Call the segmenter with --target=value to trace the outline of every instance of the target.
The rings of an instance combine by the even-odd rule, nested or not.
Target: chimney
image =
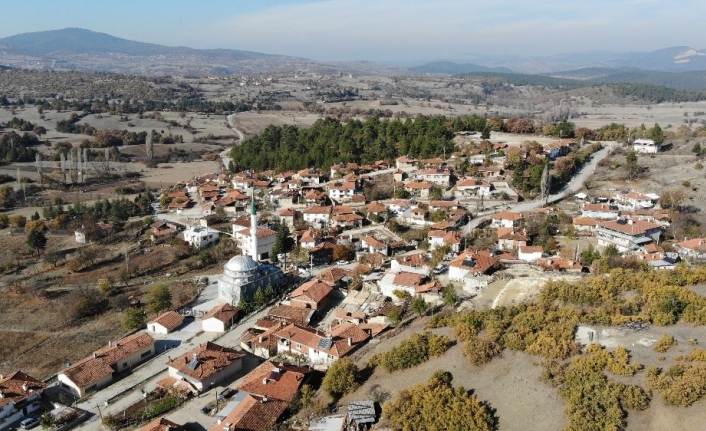
[[[112,347],[112,342],[113,341],[109,340],[108,345],[108,347]]]
[[[349,346],[352,346],[353,342],[353,338],[352,337],[348,337],[347,341]]]
[[[258,338],[259,343],[263,343],[264,339],[264,338],[261,334]]]
[[[22,389],[24,392],[28,392],[28,388],[29,389],[27,385],[28,384],[24,384],[22,385]]]
[[[268,380],[267,378],[263,378],[262,380],[262,384],[265,385],[266,385]]]
[[[0,399],[4,399],[6,395],[5,395],[4,391],[0,391]]]
[[[93,354],[93,358],[96,359],[97,358],[97,354],[95,351]]]
[[[265,404],[264,403],[268,402],[268,398],[267,397],[263,397],[262,396],[261,403]]]

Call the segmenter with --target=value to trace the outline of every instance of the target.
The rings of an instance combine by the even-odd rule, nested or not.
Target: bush
[[[664,371],[654,367],[647,370],[647,380],[650,388],[660,393],[667,404],[683,407],[689,406],[702,398],[706,395],[706,364],[699,363],[691,365],[677,364],[671,366]]]
[[[395,401],[386,403],[383,407],[383,414],[393,425],[394,429],[404,431],[431,430],[462,430],[489,431],[497,429],[498,421],[490,407],[484,402],[479,402],[474,395],[462,388],[454,389],[451,384],[452,378],[451,372],[436,372],[427,384],[418,385],[410,389],[403,390]]]
[[[672,336],[668,334],[663,334],[663,335],[654,346],[654,350],[658,352],[663,353],[669,350],[669,349],[677,344],[676,340]]]
[[[339,398],[344,395],[353,392],[360,386],[359,379],[359,371],[356,365],[348,358],[341,358],[332,364],[328,370],[324,378],[322,386],[329,395],[334,398]]]
[[[439,356],[446,352],[454,343],[446,336],[440,336],[427,331],[421,334],[413,334],[409,339],[405,340],[388,352],[379,354],[372,357],[369,363],[370,366],[380,365],[388,372],[392,372],[403,369],[411,368],[426,361],[431,357],[435,356]]]

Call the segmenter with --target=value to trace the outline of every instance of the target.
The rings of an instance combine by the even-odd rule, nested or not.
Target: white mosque
[[[252,245],[250,248],[251,256],[245,254],[231,258],[224,266],[224,272],[218,282],[218,298],[233,305],[237,305],[243,296],[250,300],[258,289],[263,289],[269,285],[275,287],[280,284],[284,276],[282,271],[279,267],[258,261],[257,249],[258,251],[257,218],[254,196],[251,205],[251,225],[250,229]]]

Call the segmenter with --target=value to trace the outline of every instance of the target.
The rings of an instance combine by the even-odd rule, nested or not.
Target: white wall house
[[[528,262],[533,262],[543,257],[543,248],[540,246],[523,246],[518,248],[518,259]]]
[[[314,225],[319,224],[324,226],[329,224],[331,219],[331,206],[313,206],[305,209],[302,212],[304,222]]]
[[[242,369],[242,359],[245,355],[230,348],[221,346],[210,342],[206,342],[178,357],[168,360],[168,376],[181,380],[185,380],[192,384],[200,393],[209,390],[212,385],[216,385],[227,378],[232,376]]]
[[[204,332],[223,333],[233,325],[238,312],[238,308],[227,303],[215,307],[212,309],[205,315],[201,317],[202,321],[202,329]]]
[[[168,334],[183,324],[185,317],[175,311],[167,311],[151,321],[147,323],[147,330],[151,332],[162,334]]]
[[[661,144],[655,144],[654,140],[648,139],[636,139],[633,143],[633,148],[636,152],[643,153],[648,153],[655,154],[659,152],[662,148]]]
[[[197,248],[203,248],[211,245],[218,241],[220,235],[219,231],[207,227],[197,226],[191,226],[184,231],[184,240],[191,246]]]
[[[40,409],[42,406],[40,399],[42,393],[46,387],[46,384],[20,371],[16,371],[8,376],[0,374],[0,389],[3,395],[0,399],[0,430],[7,429],[10,425],[28,415]]]
[[[329,186],[329,197],[334,200],[341,201],[346,201],[352,199],[355,193],[356,189],[356,183],[353,181],[347,181],[345,182],[341,182],[331,183]]]
[[[613,244],[621,253],[631,253],[650,243],[659,239],[662,227],[658,224],[649,222],[620,219],[615,221],[600,222],[597,227],[596,232],[599,247],[606,247]]]

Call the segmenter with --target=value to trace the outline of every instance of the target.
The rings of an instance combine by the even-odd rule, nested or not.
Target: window
[[[301,344],[299,343],[297,343],[296,346],[297,349],[301,349]]]
[[[126,363],[125,361],[122,366],[124,368],[126,368],[128,365],[127,361]]]
[[[313,350],[314,355],[315,354],[319,354],[319,351],[317,350]]]
[[[93,391],[97,389],[97,385],[95,384],[87,388],[86,389],[85,391],[88,392]]]
[[[148,356],[152,353],[151,350],[149,350],[141,354],[141,358],[144,358]]]

